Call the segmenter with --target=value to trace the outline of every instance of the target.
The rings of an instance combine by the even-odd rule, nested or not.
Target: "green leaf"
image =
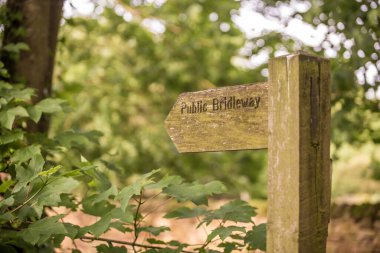
[[[19,164],[24,163],[38,156],[41,156],[41,152],[40,147],[39,145],[30,145],[32,146],[27,146],[27,147],[16,150],[11,159],[11,162]]]
[[[111,216],[113,219],[117,219],[125,223],[133,223],[134,219],[134,216],[132,212],[128,209],[125,211],[120,208],[115,208],[110,212]]]
[[[218,194],[222,193],[226,191],[226,187],[222,183],[218,181],[213,181],[204,185],[195,182],[191,183],[186,183],[179,185],[175,185],[167,187],[163,192],[176,199],[180,202],[191,201],[197,205],[201,205],[202,204],[207,205],[208,203],[207,197],[214,194]]]
[[[96,247],[97,251],[97,252],[102,253],[125,253],[127,252],[127,248],[123,247],[119,247],[108,245],[108,246],[103,244]]]
[[[116,196],[118,193],[116,186],[111,186],[109,189],[102,193],[91,196],[92,198],[92,204],[95,204],[101,201],[106,200],[111,196]]]
[[[230,253],[234,250],[238,250],[239,249],[238,246],[243,246],[245,245],[241,245],[234,242],[224,242],[220,244],[219,243],[218,247],[223,248],[223,253]]]
[[[61,203],[61,199],[60,195],[64,193],[70,193],[79,186],[79,182],[72,178],[61,177],[57,177],[55,178],[51,178],[51,182],[47,184],[43,190],[41,192],[36,198],[36,203],[41,206],[47,205],[52,206],[56,206],[60,201]]]
[[[5,207],[12,206],[14,204],[14,200],[13,196],[11,196],[7,198],[0,201],[0,208]]]
[[[36,154],[38,155],[33,156],[30,161],[28,165],[30,170],[31,168],[35,174],[39,173],[42,170],[45,163],[45,161],[42,155],[40,154]]]
[[[222,206],[218,209],[213,212],[211,212],[204,218],[203,222],[210,224],[212,220],[218,219],[217,220],[240,222],[247,223],[248,223],[252,221],[252,217],[256,215],[255,208],[251,206],[246,202],[241,200],[234,200]]]
[[[93,179],[87,184],[91,187],[95,187],[97,191],[104,191],[110,188],[112,184],[111,183],[106,175],[97,169],[97,167],[87,162],[83,162],[82,173],[91,178]],[[86,168],[92,168],[90,169],[84,169]]]
[[[22,140],[24,136],[24,133],[21,131],[12,131],[14,132],[4,133],[0,136],[0,145],[4,145],[7,144],[20,140]]]
[[[0,186],[0,193],[2,193],[6,192],[9,188],[11,186],[15,183],[13,180],[8,180],[6,181],[2,181],[1,185]]]
[[[35,109],[43,113],[52,113],[64,111],[62,105],[67,102],[66,101],[62,99],[49,98],[45,98],[47,99],[42,100],[35,105]]]
[[[0,77],[7,78],[9,78],[9,74],[7,70],[3,68],[0,68]],[[3,103],[1,100],[3,99],[0,99],[0,104],[4,104]]]
[[[72,210],[70,211],[76,211],[78,207],[78,204],[77,204],[74,196],[69,193],[67,194],[64,193],[60,194],[61,201],[58,204],[58,206],[66,207],[67,208]]]
[[[183,248],[189,246],[189,244],[183,243],[178,242],[180,241],[173,240],[171,242],[170,240],[167,244],[171,246],[174,246],[179,248]]]
[[[31,106],[27,108],[27,111],[30,118],[36,123],[41,119],[42,113],[47,113],[49,114],[64,111],[64,106],[65,108],[66,101],[61,99],[47,98],[43,100],[42,100],[35,105],[36,106]]]
[[[219,236],[221,240],[225,240],[228,237],[234,232],[245,232],[245,228],[244,227],[234,226],[230,226],[226,227],[219,227],[214,230],[209,234],[207,238],[207,242],[208,242],[212,241],[215,237]]]
[[[14,220],[14,216],[11,213],[7,212],[5,213],[0,215],[0,222],[4,223],[7,222],[12,222]]]
[[[27,108],[28,113],[31,120],[32,120],[36,123],[38,123],[41,118],[42,114],[42,111],[38,109],[37,109],[33,106],[31,106]]]
[[[96,169],[96,166],[92,165],[89,166],[85,166],[81,168],[77,169],[74,169],[67,172],[62,173],[62,176],[69,177],[74,177],[84,175],[88,175],[85,173]]]
[[[34,245],[37,244],[41,244],[50,238],[54,235],[65,234],[67,233],[65,226],[58,221],[65,215],[56,215],[58,216],[49,217],[39,220],[38,220],[33,223],[26,229],[20,232],[20,236],[26,241]]]
[[[59,135],[55,138],[60,144],[61,145],[68,148],[76,147],[85,146],[89,145],[91,142],[87,137],[85,134],[75,132],[71,131],[69,131]]]
[[[133,220],[133,215],[130,211],[125,212],[119,208],[115,208],[109,212],[103,216],[102,216],[100,220],[89,226],[81,228],[79,232],[79,234],[84,234],[88,232],[92,233],[95,237],[98,237],[108,230],[111,226],[111,220],[113,219],[117,219],[122,221],[131,223]]]
[[[110,228],[114,228],[119,231],[123,233],[130,232],[134,231],[130,228],[125,226],[124,223],[117,221],[115,222],[111,222],[110,227]]]
[[[116,196],[118,193],[116,186],[111,186],[109,189],[99,194],[95,194],[88,197],[83,200],[83,208],[85,212],[93,215],[100,216],[110,211],[114,208],[114,205],[111,205],[108,201],[109,197],[112,196]]]
[[[177,185],[182,183],[183,181],[182,177],[175,175],[176,176],[171,176],[165,175],[159,182],[150,184],[145,187],[145,189],[162,189],[172,185]]]
[[[88,140],[94,143],[98,143],[99,139],[99,138],[103,136],[103,133],[99,131],[95,130],[90,130],[92,131],[81,132],[80,134],[84,135]]]
[[[120,200],[121,207],[124,211],[125,210],[132,196],[137,195],[139,195],[142,189],[142,185],[140,181],[139,183],[134,183],[133,185],[125,187],[122,189],[116,198],[118,200]]]
[[[208,211],[203,208],[199,207],[196,207],[192,209],[187,207],[180,207],[168,213],[163,217],[166,218],[173,218],[182,219],[198,217],[204,215],[208,213]]]
[[[17,106],[5,111],[0,111],[0,123],[4,128],[11,129],[13,125],[14,121],[17,115],[18,116],[23,117],[27,117],[28,115],[28,113],[25,108],[24,108],[20,106]]]
[[[150,238],[146,239],[148,243],[153,244],[165,245],[166,243],[166,242],[159,240],[158,240],[154,238]]]
[[[84,212],[91,215],[98,216],[102,216],[106,214],[115,208],[115,205],[112,204],[107,201],[101,201],[97,203],[93,204],[91,198],[85,198],[83,202],[82,201],[83,208],[83,212]]]
[[[19,51],[24,51],[29,50],[29,46],[26,43],[20,42],[16,43],[10,43],[4,46],[3,49],[3,50],[17,54],[21,52]]]
[[[36,171],[33,170],[28,168],[24,168],[24,167],[20,165],[17,165],[15,166],[17,183],[15,185],[12,190],[13,193],[15,193],[19,191],[24,187],[30,182],[37,178],[38,176],[39,171],[38,170]]]
[[[110,214],[106,214],[108,215],[103,216],[100,220],[89,226],[84,227],[79,230],[79,234],[84,234],[88,232],[89,232],[95,236],[95,237],[99,237],[100,236],[109,229],[111,221],[112,218]]]
[[[79,226],[71,224],[72,223],[63,223],[64,226],[67,232],[66,235],[67,236],[72,239],[75,239],[77,235],[80,228]]]
[[[41,171],[38,175],[40,176],[47,177],[52,175],[58,171],[59,170],[63,168],[63,166],[62,165],[58,165],[56,166],[55,166],[45,171]]]
[[[31,98],[34,94],[34,89],[30,88],[25,88],[21,89],[12,85],[8,95],[9,95],[8,101],[9,101],[13,99],[17,100],[26,101],[30,100]]]
[[[115,199],[120,200],[121,207],[124,211],[125,210],[132,196],[136,195],[140,195],[140,193],[143,189],[146,186],[153,183],[153,181],[151,178],[151,176],[159,171],[160,170],[153,170],[152,172],[142,175],[140,179],[136,182],[129,186],[124,187],[120,192]]]
[[[242,235],[237,235],[239,234],[235,235],[231,235],[231,238],[235,240],[240,240],[244,241],[244,236]]]
[[[253,226],[252,230],[248,231],[244,240],[245,244],[248,244],[249,248],[254,250],[257,249],[264,251],[266,251],[266,224],[259,224],[261,225]]]
[[[139,227],[138,230],[139,234],[141,232],[147,232],[153,234],[155,236],[157,236],[163,232],[168,231],[170,231],[170,228],[168,227],[163,226],[157,227],[149,226],[145,226],[147,227]]]

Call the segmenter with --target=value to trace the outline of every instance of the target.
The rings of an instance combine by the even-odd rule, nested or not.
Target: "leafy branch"
[[[95,165],[88,162],[78,162],[69,167],[70,154],[64,152],[80,152],[80,146],[88,144],[94,135],[69,132],[56,136],[51,139],[46,136],[36,136],[24,132],[17,121],[30,119],[38,121],[43,113],[53,113],[61,110],[64,103],[60,100],[49,99],[43,100],[34,106],[27,103],[32,93],[19,87],[0,83],[0,96],[2,97],[0,111],[0,147],[4,158],[0,163],[2,172],[9,175],[7,181],[0,183],[0,229],[4,232],[0,233],[0,247],[13,247],[12,241],[23,242],[17,246],[28,252],[40,246],[51,248],[60,247],[62,240],[66,237],[70,238],[78,253],[75,240],[102,241],[108,244],[98,246],[98,252],[110,252],[117,249],[124,253],[126,248],[115,247],[112,243],[130,246],[134,252],[176,252],[193,253],[199,251],[208,251],[210,245],[227,252],[231,249],[257,248],[264,249],[265,230],[254,225],[252,230],[248,231],[244,228],[252,224],[252,217],[256,214],[255,209],[244,202],[237,199],[214,210],[207,207],[209,197],[226,192],[226,188],[220,181],[214,181],[203,184],[196,182],[186,182],[179,176],[163,175],[160,170],[155,170],[143,175],[133,183],[120,189],[110,182],[105,169],[98,169]],[[170,227],[146,225],[146,217],[157,212],[164,206],[169,206],[164,218],[169,219],[196,219],[199,223],[197,228],[202,227],[207,236],[205,243],[192,245],[174,240],[166,242],[160,240],[162,232],[170,231]],[[82,227],[67,222],[63,219],[67,214],[74,211],[82,212],[99,218],[94,224]],[[120,241],[103,237],[112,227],[124,233],[131,233],[133,241]],[[72,192],[80,186],[89,190],[80,197]],[[62,215],[53,207],[66,207],[69,211]],[[166,204],[170,201],[177,202],[178,207],[174,208]],[[153,203],[150,210],[142,210],[148,203]],[[245,225],[226,226],[231,223],[245,223]],[[152,197],[144,199],[148,190]],[[65,163],[57,159],[57,157],[66,158]],[[206,232],[209,225],[212,229],[210,233]],[[218,226],[214,228],[214,221],[219,222]],[[142,240],[142,233],[148,237]],[[32,203],[29,208],[22,208]]]
[[[156,249],[160,250],[165,249],[168,247],[161,246],[157,246],[145,244],[141,244],[136,242],[130,242],[112,239],[105,238],[101,237],[85,236],[84,236],[79,239],[81,239],[93,241],[103,241],[109,243],[114,243],[126,245],[134,247],[139,247],[147,249]],[[195,253],[195,251],[181,250],[181,252],[188,253]]]

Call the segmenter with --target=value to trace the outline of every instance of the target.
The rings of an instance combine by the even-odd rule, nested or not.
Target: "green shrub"
[[[135,252],[229,252],[233,250],[254,249],[265,250],[265,224],[255,226],[252,217],[256,214],[255,209],[243,201],[236,200],[226,204],[215,210],[207,209],[208,197],[227,191],[225,187],[220,181],[213,181],[206,184],[184,182],[180,176],[165,175],[159,170],[154,170],[142,176],[132,184],[119,189],[109,181],[105,173],[93,164],[85,160],[68,165],[67,161],[71,156],[81,157],[81,152],[88,143],[96,142],[98,132],[77,133],[72,131],[48,138],[45,134],[26,132],[27,126],[33,120],[36,124],[43,114],[66,112],[67,106],[64,100],[51,98],[45,99],[34,105],[30,103],[34,90],[0,81],[0,157],[0,252],[14,252],[21,249],[27,252],[53,252],[54,248],[59,248],[64,238],[98,240],[108,242],[97,247],[98,252],[127,252],[127,248]],[[158,239],[161,232],[170,231],[170,227],[160,227],[148,226],[143,222],[146,217],[140,210],[146,203],[159,197],[160,201],[173,200],[187,204],[169,210],[164,219],[182,219],[198,217],[199,226],[208,226],[215,220],[219,225],[209,234],[203,245],[191,245],[177,241],[164,242]],[[98,221],[89,226],[81,227],[64,221],[65,214],[49,216],[46,211],[59,206],[99,217]],[[112,227],[124,233],[131,233],[133,241],[117,242],[127,247],[117,247],[113,245],[116,241],[100,237]],[[137,242],[143,232],[149,234],[143,244]],[[150,198],[144,198],[146,190],[155,194]],[[216,245],[219,251],[209,249],[211,244]],[[85,189],[74,195],[74,189]],[[0,73],[6,76],[6,71],[1,69]],[[76,248],[73,252],[79,252]]]

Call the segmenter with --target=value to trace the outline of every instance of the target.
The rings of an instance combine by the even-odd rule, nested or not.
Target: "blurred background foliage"
[[[267,62],[269,58],[300,50],[331,58],[332,70],[332,154],[334,161],[334,197],[357,192],[373,195],[380,190],[379,184],[380,174],[380,105],[380,75],[380,46],[379,37],[380,1],[370,0],[301,1],[243,0],[239,1],[189,0],[122,0],[74,1],[67,0],[59,38],[59,44],[53,88],[56,96],[66,99],[75,109],[64,117],[57,117],[52,120],[50,134],[71,130],[98,130],[103,133],[98,146],[86,143],[85,158],[111,170],[110,175],[118,183],[124,183],[130,176],[159,168],[179,174],[190,180],[207,181],[211,179],[218,179],[229,185],[232,194],[245,191],[255,198],[266,198],[266,151],[250,151],[183,154],[179,155],[163,127],[164,119],[180,93],[228,85],[265,81],[268,75]],[[69,162],[81,161],[73,154]],[[257,18],[247,19],[248,14]],[[291,32],[298,29],[298,33]]]

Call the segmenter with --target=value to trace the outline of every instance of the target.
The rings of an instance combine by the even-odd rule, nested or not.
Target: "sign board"
[[[169,135],[180,153],[189,152],[221,151],[232,150],[259,149],[267,148],[268,132],[268,83],[258,83],[254,84],[239,85],[194,92],[181,93],[165,121],[165,127]]]

